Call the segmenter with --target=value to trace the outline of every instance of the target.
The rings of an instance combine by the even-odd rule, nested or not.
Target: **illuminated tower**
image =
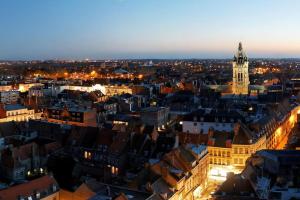
[[[242,43],[240,41],[237,53],[234,55],[233,64],[233,84],[232,91],[233,89],[233,94],[240,95],[240,94],[245,95],[249,94],[248,93],[249,80],[248,67],[248,59],[242,47]]]

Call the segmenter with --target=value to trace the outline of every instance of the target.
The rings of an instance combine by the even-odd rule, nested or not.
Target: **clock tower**
[[[249,80],[248,65],[249,64],[248,59],[244,51],[243,50],[242,44],[240,41],[237,53],[234,56],[232,64],[233,64],[233,83],[232,88],[233,94],[238,95],[248,95]]]

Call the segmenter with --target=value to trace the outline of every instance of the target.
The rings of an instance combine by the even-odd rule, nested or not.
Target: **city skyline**
[[[148,59],[232,58],[232,52],[240,41],[242,41],[250,58],[299,58],[300,48],[299,29],[296,23],[300,16],[298,10],[300,3],[294,0],[284,1],[261,1],[241,2],[233,0],[227,1],[198,1],[194,0],[186,1],[160,1],[156,0],[150,1],[124,0],[99,1],[91,0],[88,3],[80,0],[72,1],[42,1],[30,0],[25,2],[4,0],[0,4],[0,23],[3,28],[0,33],[0,60],[69,59]]]

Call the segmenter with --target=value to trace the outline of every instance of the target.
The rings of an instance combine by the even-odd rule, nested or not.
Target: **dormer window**
[[[52,186],[52,190],[55,191],[57,190],[57,187],[54,183]]]

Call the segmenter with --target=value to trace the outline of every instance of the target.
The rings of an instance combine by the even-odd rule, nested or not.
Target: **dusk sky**
[[[231,58],[241,40],[249,57],[300,57],[300,0],[294,0],[148,0],[0,0],[0,59],[81,59],[88,58],[95,59],[128,58]]]

